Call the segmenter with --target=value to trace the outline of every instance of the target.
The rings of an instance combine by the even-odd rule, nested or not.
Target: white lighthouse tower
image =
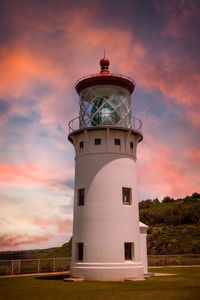
[[[137,145],[143,138],[141,131],[142,122],[131,115],[131,95],[135,86],[134,81],[127,77],[109,72],[109,60],[104,57],[100,62],[101,69],[100,73],[87,76],[79,80],[76,84],[76,90],[79,95],[80,111],[79,116],[69,123],[69,140],[75,147],[75,182],[74,205],[72,260],[70,272],[70,277],[79,277],[89,280],[118,281],[133,278],[142,278],[147,271],[146,232],[147,226],[139,222],[136,167],[136,155]]]

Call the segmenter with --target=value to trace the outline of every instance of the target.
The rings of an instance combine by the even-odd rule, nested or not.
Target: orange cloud
[[[2,49],[0,57],[1,65],[1,73],[0,92],[2,97],[9,95],[13,96],[18,97],[31,91],[31,89],[34,85],[36,80],[41,80],[46,81],[50,80],[53,84],[60,85],[61,82],[63,82],[63,75],[61,70],[51,61],[46,57],[42,57],[36,54],[32,53],[31,49],[29,50],[25,48],[17,47],[12,48],[6,48]]]

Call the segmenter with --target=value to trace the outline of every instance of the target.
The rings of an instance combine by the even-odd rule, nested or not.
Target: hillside
[[[148,254],[187,254],[191,253],[196,254],[200,254],[200,194],[193,192],[192,196],[188,196],[183,199],[174,200],[173,198],[165,197],[160,203],[157,198],[153,200],[149,199],[139,203],[140,217],[141,221],[149,226],[147,240]]]

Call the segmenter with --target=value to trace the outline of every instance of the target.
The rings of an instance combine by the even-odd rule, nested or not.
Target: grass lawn
[[[173,268],[164,267],[162,268],[151,268],[149,272],[175,273],[179,275],[175,276],[157,277],[148,278],[147,280],[138,282],[87,282],[67,283],[62,280],[65,275],[58,275],[38,276],[14,278],[0,278],[0,300],[65,300],[85,299],[90,300],[110,300],[114,299],[119,300],[127,299],[144,300],[180,300],[191,300],[200,299],[200,268],[181,267]]]

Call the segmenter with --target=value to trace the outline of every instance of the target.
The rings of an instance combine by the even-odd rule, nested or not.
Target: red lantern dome
[[[78,93],[79,94],[84,89],[92,86],[103,85],[108,85],[119,86],[128,90],[131,95],[135,87],[135,82],[130,78],[120,74],[116,74],[110,73],[109,69],[110,61],[104,56],[100,61],[100,66],[101,68],[100,73],[94,74],[89,75],[82,78],[81,78],[77,81],[75,86]]]

